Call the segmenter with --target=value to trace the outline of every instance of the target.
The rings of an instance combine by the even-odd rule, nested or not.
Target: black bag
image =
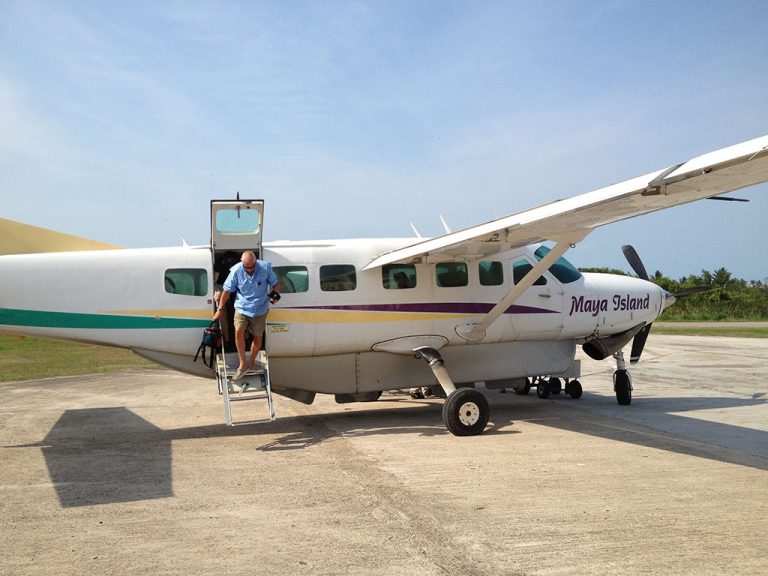
[[[209,368],[213,368],[215,361],[215,355],[221,350],[222,340],[222,336],[220,328],[217,321],[213,321],[204,331],[202,341],[194,359],[195,363],[202,353],[203,364]],[[207,361],[206,357],[206,350],[209,349],[209,357]]]

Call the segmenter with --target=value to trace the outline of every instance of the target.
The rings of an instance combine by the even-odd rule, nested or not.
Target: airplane
[[[618,404],[630,405],[633,388],[623,349],[632,341],[630,364],[638,362],[653,322],[676,298],[650,281],[635,250],[625,246],[625,254],[638,277],[581,272],[563,256],[597,227],[768,181],[768,136],[763,136],[631,179],[474,226],[432,238],[363,239],[263,242],[264,200],[211,200],[211,245],[142,249],[124,249],[0,218],[0,331],[126,348],[161,365],[199,376],[215,377],[214,369],[193,360],[202,330],[211,323],[218,272],[227,271],[227,260],[249,248],[274,265],[283,293],[269,313],[265,344],[273,392],[310,405],[318,393],[335,395],[337,402],[375,401],[383,391],[432,386],[445,394],[442,415],[446,428],[457,437],[482,434],[491,416],[486,396],[473,385],[483,381],[487,390],[511,388],[522,395],[535,385],[541,398],[560,391],[565,378],[565,392],[575,399],[582,395],[577,344],[594,359],[615,358],[614,389]]]

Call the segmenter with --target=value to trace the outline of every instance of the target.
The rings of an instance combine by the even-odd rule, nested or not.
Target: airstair
[[[229,352],[216,355],[216,373],[219,391],[223,398],[227,426],[234,426],[273,422],[276,418],[269,376],[268,358],[264,350],[260,350],[257,358],[256,369],[246,372],[242,379],[233,382],[232,378],[236,371],[239,362],[237,353]],[[266,401],[268,414],[265,418],[234,421],[233,416],[232,403],[246,401]]]

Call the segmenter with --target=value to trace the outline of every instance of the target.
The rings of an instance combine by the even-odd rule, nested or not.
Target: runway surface
[[[223,407],[214,382],[160,370],[0,384],[0,573],[9,575],[156,574],[464,574],[768,574],[768,339],[651,336],[641,363],[632,369],[635,390],[631,407],[618,406],[612,393],[612,362],[583,361],[584,396],[578,401],[561,395],[547,399],[488,391],[492,420],[483,436],[455,438],[442,425],[440,399],[414,401],[405,393],[386,394],[376,403],[338,405],[328,396],[309,407],[278,397],[276,423],[233,428],[223,426]],[[261,407],[249,402],[235,406],[252,418]]]

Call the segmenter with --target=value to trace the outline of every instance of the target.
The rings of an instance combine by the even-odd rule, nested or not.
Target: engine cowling
[[[582,348],[589,357],[596,360],[603,360],[607,358],[620,350],[630,342],[634,337],[647,324],[644,322],[634,327],[621,333],[605,337],[592,339],[583,344]]]

